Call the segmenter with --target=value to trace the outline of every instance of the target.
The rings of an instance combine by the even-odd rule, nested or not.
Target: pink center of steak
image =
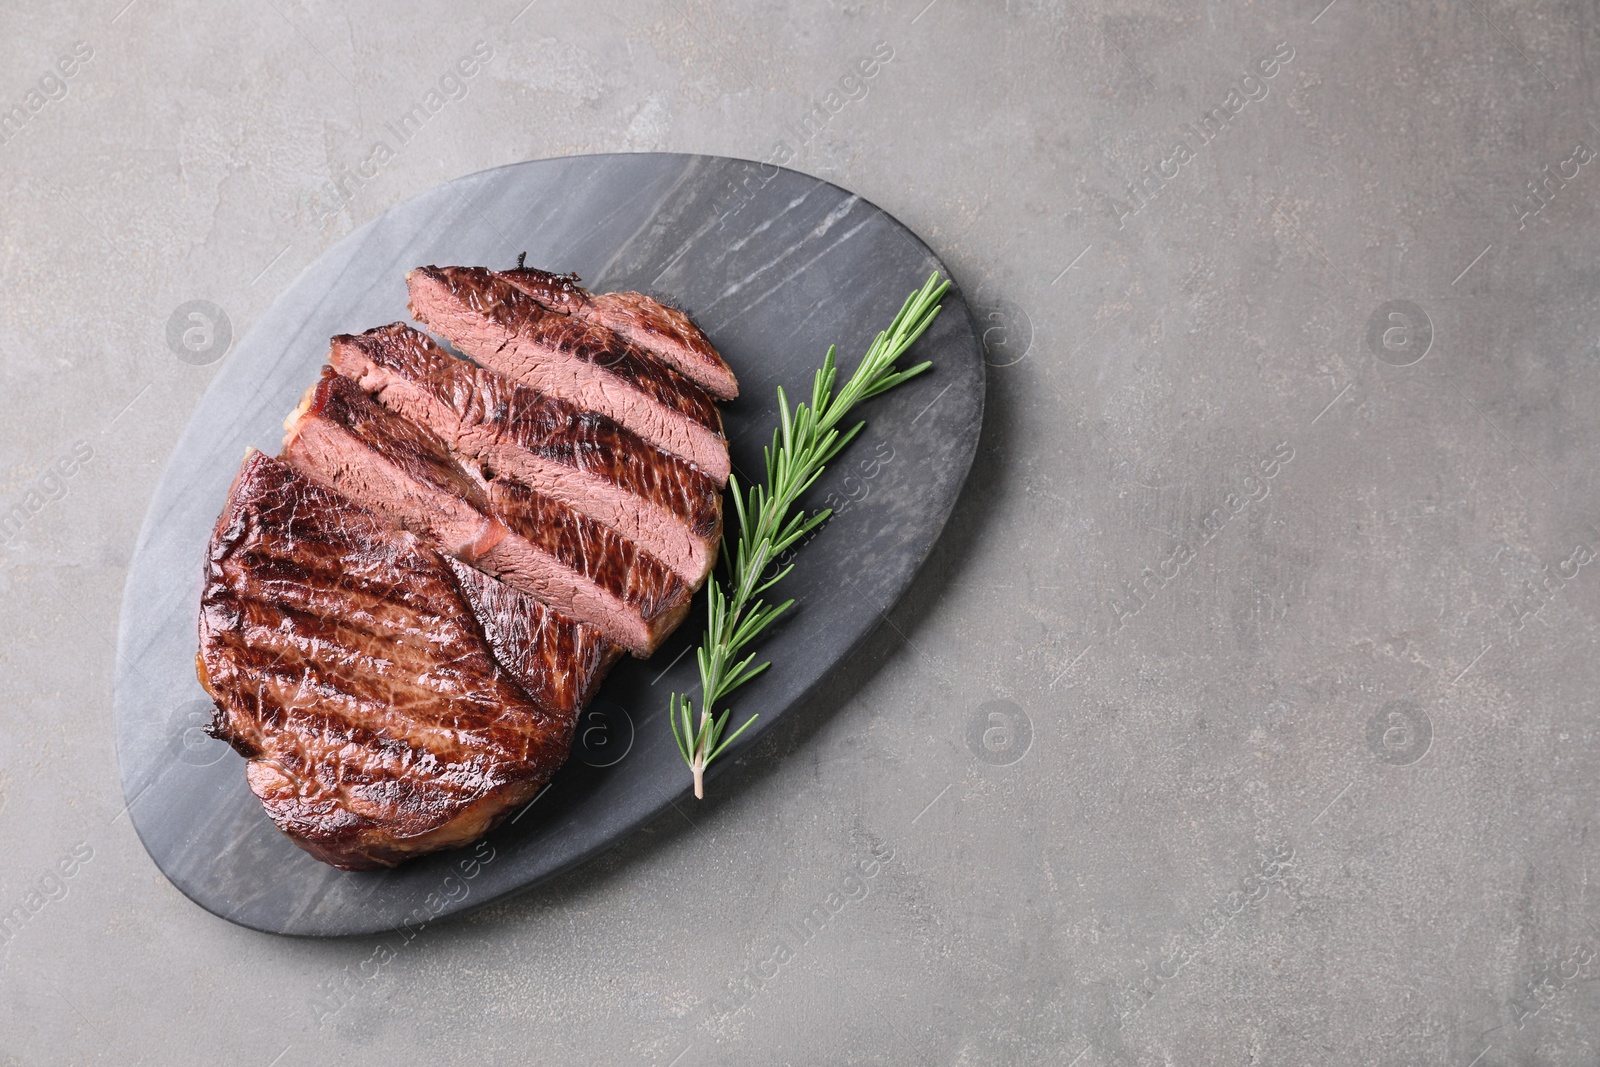
[[[336,370],[355,381],[386,408],[432,431],[456,450],[475,457],[493,471],[508,474],[618,531],[667,563],[688,584],[698,587],[712,565],[721,531],[720,495],[716,485],[704,472],[652,446],[608,418],[477,367],[440,349],[429,337],[403,324],[394,324],[358,335],[334,337],[330,359]]]

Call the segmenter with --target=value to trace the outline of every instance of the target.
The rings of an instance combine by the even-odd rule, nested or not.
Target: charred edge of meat
[[[569,315],[590,300],[591,294],[580,285],[581,279],[576,273],[559,274],[525,266],[526,252],[519,254],[516,267],[510,270],[499,272],[525,293],[550,310]]]

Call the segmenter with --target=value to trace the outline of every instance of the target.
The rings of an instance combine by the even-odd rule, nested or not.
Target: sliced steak
[[[649,444],[609,418],[478,367],[443,350],[426,335],[399,322],[361,334],[334,337],[329,358],[335,370],[353,380],[388,409],[432,431],[456,451],[474,457],[495,472],[504,473],[609,526],[662,560],[693,588],[698,588],[714,564],[721,534],[721,495],[715,482],[700,469]]]
[[[682,312],[640,292],[594,294],[581,287],[576,274],[557,274],[520,266],[500,273],[508,280],[547,309],[568,314],[609,329],[652,354],[720,399],[731,400],[739,395],[739,385],[733,373],[704,333]]]
[[[499,559],[499,546],[512,533],[504,523],[492,517],[486,485],[476,473],[457,461],[437,438],[425,429],[382,412],[354,384],[325,368],[321,378],[286,421],[282,458],[309,476],[433,543],[437,548],[468,563],[492,568],[489,558]]]
[[[412,313],[478,362],[519,382],[607,416],[654,445],[694,463],[722,486],[731,468],[720,415],[713,397],[699,386],[612,331],[569,314],[549,311],[498,273],[482,268],[422,267],[407,275]]]
[[[211,730],[248,759],[247,782],[277,826],[315,857],[347,870],[392,866],[413,855],[468,843],[533,796],[568,756],[578,710],[597,684],[609,658],[600,633],[451,560],[275,459],[254,452],[246,458],[210,541],[199,625],[198,677],[217,705]]]
[[[355,382],[325,367],[322,379],[287,423],[283,457],[305,473],[453,555],[529,593],[562,612],[600,629],[605,636],[642,657],[649,655],[686,614],[692,590],[663,563],[615,531],[502,474],[488,480],[452,455],[440,437],[375,403]]]

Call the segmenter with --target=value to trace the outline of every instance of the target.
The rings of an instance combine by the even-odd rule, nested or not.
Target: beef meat
[[[377,404],[353,381],[325,367],[323,377],[288,421],[283,457],[305,473],[449,553],[601,631],[608,638],[644,658],[686,615],[692,590],[661,561],[609,527],[504,474],[488,478],[461,461],[438,436]]]
[[[599,632],[446,557],[277,460],[252,452],[237,477],[208,547],[197,672],[217,705],[212,730],[248,759],[247,782],[278,826],[311,855],[346,870],[391,866],[413,855],[468,843],[535,795],[568,755],[578,712],[608,665],[609,647]]]
[[[654,445],[690,461],[722,485],[730,470],[727,444],[714,398],[697,384],[608,329],[573,315],[549,311],[500,274],[483,268],[422,267],[407,274],[412,313],[474,359],[507,377],[611,418]]]
[[[312,387],[286,421],[282,457],[302,472],[433,543],[438,549],[473,565],[492,555],[511,532],[504,523],[492,518],[487,487],[480,475],[458,461],[435,435],[404,420],[383,417],[364,393],[326,367],[318,384]]]
[[[576,274],[556,274],[531,268],[520,267],[501,272],[507,280],[548,309],[571,315],[609,329],[652,354],[720,399],[731,400],[740,394],[735,375],[703,332],[682,312],[638,291],[595,294],[581,287]]]
[[[443,350],[426,335],[399,322],[360,334],[334,337],[329,358],[335,370],[355,381],[387,408],[441,437],[453,450],[473,457],[493,471],[503,472],[615,530],[662,560],[694,589],[702,583],[715,561],[722,529],[721,494],[712,479],[696,467],[649,444],[609,418],[478,367]]]

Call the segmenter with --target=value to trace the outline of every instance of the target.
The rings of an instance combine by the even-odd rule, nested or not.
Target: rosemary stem
[[[693,725],[691,700],[673,693],[669,720],[681,754],[692,773],[696,799],[703,799],[705,768],[757,718],[755,714],[724,738],[730,712],[715,715],[718,701],[765,670],[769,663],[751,667],[754,655],[739,658],[743,649],[791,606],[792,600],[771,606],[759,597],[789,572],[780,559],[832,513],[827,509],[810,515],[790,513],[835,455],[853,439],[865,423],[840,432],[837,425],[855,406],[927,370],[928,362],[898,371],[894,362],[923,334],[939,311],[939,300],[949,285],[934,274],[905,301],[888,329],[877,335],[859,366],[836,395],[835,349],[830,347],[813,380],[810,401],[791,407],[783,388],[778,389],[779,424],[766,451],[765,484],[742,486],[736,477],[728,481],[740,529],[732,551],[725,536],[722,555],[729,574],[725,587],[713,579],[708,590],[708,630],[697,656],[701,677],[701,702],[698,726]],[[764,575],[778,557],[775,577]]]
[[[710,704],[707,702],[702,705],[700,726],[694,760],[691,766],[696,799],[704,799],[704,774],[707,763],[707,746],[709,739]]]

